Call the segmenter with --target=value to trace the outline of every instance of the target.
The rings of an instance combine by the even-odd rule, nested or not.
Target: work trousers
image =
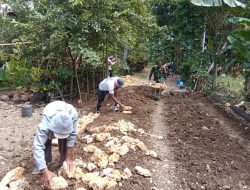
[[[62,165],[66,158],[66,149],[67,139],[58,139],[58,145],[60,156],[60,165]],[[45,151],[45,159],[47,164],[51,162],[52,162],[52,140],[49,139],[45,144],[45,148],[44,153]]]

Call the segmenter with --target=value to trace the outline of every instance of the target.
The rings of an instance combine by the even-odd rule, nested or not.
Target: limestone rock
[[[68,183],[67,182],[63,177],[59,176],[60,177],[54,177],[51,179],[50,188],[52,190],[56,190],[63,189],[68,187]]]
[[[78,133],[80,133],[86,130],[86,126],[90,123],[93,122],[94,119],[100,116],[98,115],[100,114],[96,114],[90,113],[89,114],[84,116],[80,119],[79,119],[78,123],[77,128]]]
[[[108,186],[109,182],[109,179],[105,177],[104,178],[100,177],[96,179],[89,182],[89,188],[90,188],[94,190],[106,190],[104,189]]]
[[[77,167],[74,174],[74,178],[78,180],[83,178],[84,174],[81,168]]]
[[[102,168],[106,168],[108,164],[108,155],[106,155],[106,154],[102,152],[103,153],[96,153],[91,157],[91,161],[93,161],[97,166]]]
[[[148,150],[147,152],[146,150],[146,155],[150,156],[154,158],[157,158],[158,156],[156,152],[152,150]]]
[[[98,167],[93,163],[88,163],[87,166],[87,168],[90,172],[96,169]]]
[[[87,135],[85,136],[81,139],[85,140],[86,143],[89,144],[93,142],[94,140],[93,136],[91,135]]]
[[[96,146],[92,145],[87,145],[89,146],[84,147],[84,151],[90,153],[94,153],[97,149],[98,151],[98,148]],[[99,149],[99,150],[100,150],[101,149]]]
[[[109,161],[108,159],[109,163],[114,163],[118,162],[118,161],[120,157],[120,155],[116,153],[113,153],[113,154],[109,156]]]
[[[123,145],[120,147],[119,154],[122,156],[126,155],[129,151],[129,150],[128,146],[124,145]]]
[[[5,101],[9,101],[9,96],[6,95],[2,95],[0,98],[0,100]]]
[[[141,141],[140,140],[137,144],[137,148],[138,146],[140,150],[141,149],[143,151],[147,151],[148,150],[145,144]]]
[[[124,111],[131,111],[132,109],[133,108],[129,106],[125,106],[124,109]]]
[[[128,114],[132,114],[132,111],[128,111],[124,110],[123,113]]]
[[[117,128],[115,126],[109,125],[105,127],[104,132],[109,132],[113,130],[117,130]]]
[[[142,166],[136,166],[135,169],[138,174],[143,176],[146,177],[150,177],[151,175],[150,171],[141,167]]]
[[[99,172],[95,172],[91,173],[88,173],[84,174],[83,178],[82,176],[82,181],[84,182],[88,182],[96,179],[100,177],[99,174]]]
[[[100,177],[101,175],[102,177],[110,175],[113,170],[113,168],[107,168],[103,169],[104,170],[100,173]]]
[[[100,142],[101,142],[105,140],[110,137],[111,137],[110,133],[100,133],[96,135],[96,140]]]
[[[84,163],[82,159],[75,159],[73,162],[74,166],[77,167],[83,168],[87,168],[87,164],[85,162]]]
[[[0,189],[3,190],[8,190],[8,187],[4,185],[0,184]]]
[[[114,180],[117,181],[121,181],[122,176],[120,172],[118,171],[120,170],[115,170],[117,169],[113,170],[112,171],[108,176],[109,177]]]
[[[132,177],[132,175],[131,171],[127,168],[125,168],[122,174],[122,179],[130,179],[128,178]]]
[[[115,140],[114,139],[109,141],[105,144],[105,147],[110,147],[110,146],[115,144]]]
[[[140,128],[140,129],[137,130],[139,134],[140,133],[142,135],[146,134],[145,133],[145,131],[144,130]]]
[[[128,132],[136,131],[135,127],[134,129],[134,124],[133,124],[130,122],[125,122],[124,120],[120,120],[114,125],[119,128],[120,132],[125,135],[127,135]]]
[[[82,188],[78,188],[75,190],[85,190],[87,189],[80,187]]]
[[[24,177],[16,181],[14,181],[9,183],[9,189],[7,190],[23,190],[27,188],[28,187],[28,183]]]
[[[128,153],[129,152],[129,148],[125,145],[119,146],[114,144],[110,146],[108,150],[108,151],[110,154],[115,153],[116,153],[122,156]]]
[[[111,190],[115,188],[117,184],[117,182],[113,180],[109,180],[107,187],[106,186],[105,190]]]
[[[76,169],[74,165],[73,166],[73,167],[72,171],[70,171],[68,170],[68,166],[66,162],[63,162],[63,165],[60,169],[58,173],[59,176],[62,176],[66,178],[74,178],[75,169]]]
[[[12,181],[13,181],[17,180],[21,178],[23,173],[25,169],[22,167],[18,167],[8,172],[2,179],[0,183],[0,185],[6,186],[7,185]]]

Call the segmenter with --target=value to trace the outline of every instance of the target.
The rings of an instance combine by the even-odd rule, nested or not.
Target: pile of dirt
[[[182,179],[183,186],[188,189],[233,189],[237,190],[250,188],[250,174],[249,176],[250,167],[249,163],[250,157],[250,149],[249,128],[234,121],[224,116],[222,111],[216,109],[209,99],[209,97],[196,93],[190,94],[182,94],[168,95],[164,100],[166,128],[170,131],[166,137],[170,142],[169,146],[174,155],[174,160],[178,163],[176,171],[177,173]]]

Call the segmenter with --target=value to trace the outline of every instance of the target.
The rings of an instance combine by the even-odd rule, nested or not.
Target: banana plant
[[[239,17],[235,17],[229,20],[231,21],[231,22],[237,25],[239,29],[234,30],[228,38],[227,38],[230,44],[229,49],[230,49],[238,53],[239,56],[237,60],[242,62],[245,72],[245,88],[244,86],[245,96],[246,100],[250,101],[250,19],[246,18]]]
[[[242,3],[236,0],[191,0],[191,2],[195,5],[208,7],[221,6],[226,5],[230,7],[240,7],[245,8],[245,5]]]

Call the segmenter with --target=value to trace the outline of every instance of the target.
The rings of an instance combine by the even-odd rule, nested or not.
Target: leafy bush
[[[10,61],[7,63],[6,80],[8,84],[10,84],[11,87],[30,86],[32,83],[31,77],[32,79],[32,73],[31,66],[24,61]]]

